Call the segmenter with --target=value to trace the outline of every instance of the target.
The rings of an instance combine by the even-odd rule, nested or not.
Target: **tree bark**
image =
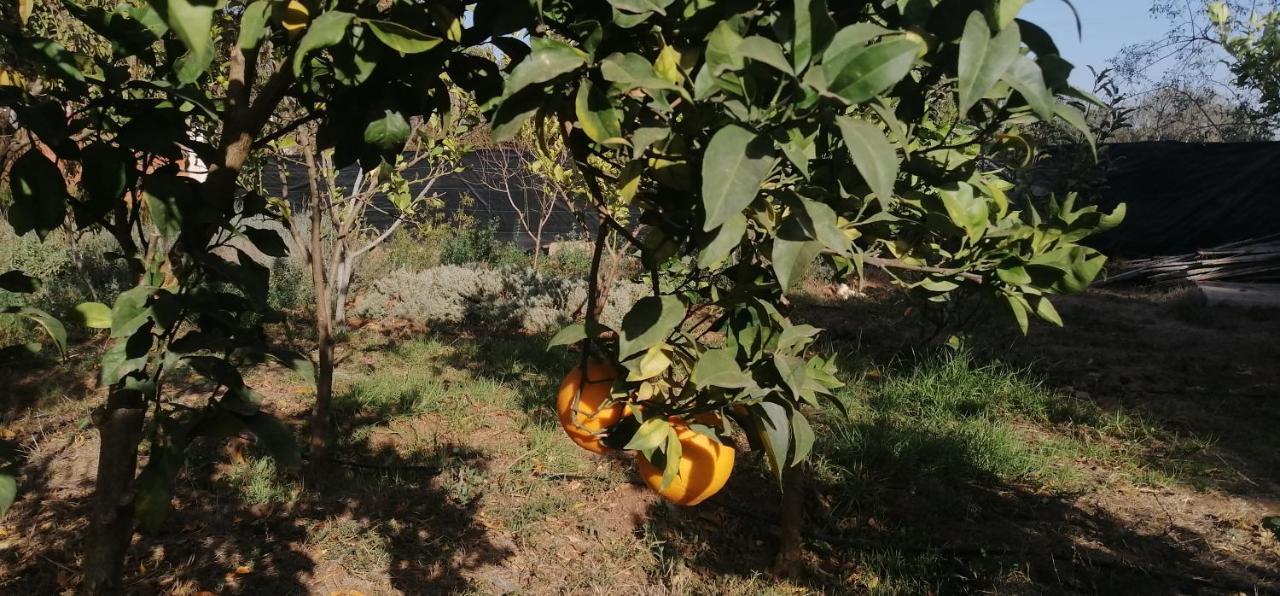
[[[354,265],[351,258],[343,258],[338,265],[336,278],[334,282],[334,310],[333,325],[340,329],[346,326],[346,304],[349,292]]]
[[[801,570],[803,552],[802,547],[802,534],[803,528],[806,472],[802,464],[785,468],[783,472],[782,484],[779,549],[772,568],[775,574],[784,577],[796,576]]]
[[[133,534],[133,493],[139,445],[142,437],[146,405],[140,396],[114,390],[108,397],[107,404],[94,415],[100,434],[100,446],[94,497],[91,506],[89,531],[83,567],[85,594],[121,594],[123,565]]]
[[[303,143],[303,151],[308,173],[310,195],[308,200],[311,224],[308,255],[316,300],[315,325],[318,346],[316,380],[316,399],[313,407],[309,448],[309,470],[314,477],[322,472],[326,464],[327,450],[330,442],[332,389],[334,353],[332,330],[332,296],[330,280],[324,266],[322,226],[323,222],[323,202],[318,185],[318,172],[314,156],[315,145],[309,141]]]

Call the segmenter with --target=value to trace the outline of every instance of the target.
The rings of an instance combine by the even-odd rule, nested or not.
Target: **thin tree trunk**
[[[324,469],[330,439],[332,386],[334,354],[332,331],[332,300],[331,289],[323,258],[322,213],[323,205],[317,182],[318,174],[313,153],[315,146],[309,142],[304,144],[304,155],[308,172],[310,193],[309,202],[311,228],[308,255],[310,262],[316,304],[315,313],[315,327],[318,343],[317,392],[312,414],[309,448],[309,466],[313,476]]]
[[[333,326],[339,329],[344,328],[346,323],[346,305],[353,273],[353,264],[351,258],[343,258],[339,264],[334,282],[334,292],[335,296]]]
[[[796,576],[800,570],[803,555],[802,546],[806,472],[802,464],[785,468],[783,472],[782,483],[779,550],[775,559],[773,569],[774,573],[783,577]]]
[[[100,435],[100,447],[95,489],[90,515],[90,525],[83,569],[85,575],[84,590],[87,594],[119,594],[122,590],[122,577],[124,561],[133,535],[133,494],[139,446],[142,436],[146,405],[139,395],[114,390],[108,397],[106,406],[94,416]]]

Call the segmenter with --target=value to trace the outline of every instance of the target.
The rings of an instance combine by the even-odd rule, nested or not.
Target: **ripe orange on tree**
[[[713,438],[693,430],[684,420],[673,417],[670,422],[681,445],[681,456],[678,475],[666,488],[662,487],[663,469],[654,465],[641,453],[637,454],[636,461],[640,474],[648,486],[670,502],[684,506],[696,505],[711,497],[723,488],[732,472],[736,453],[735,449]]]
[[[558,392],[556,407],[560,423],[572,441],[584,449],[598,453],[604,453],[610,449],[601,443],[603,432],[617,423],[628,414],[629,409],[624,402],[609,402],[612,388],[617,375],[615,367],[610,363],[598,360],[589,360],[586,371],[586,382],[583,386],[582,366],[577,366],[565,376]],[[575,408],[574,395],[579,396]]]
[[[302,31],[306,29],[310,21],[310,10],[307,4],[300,0],[289,0],[284,9],[281,19],[281,24],[290,39],[295,39]]]

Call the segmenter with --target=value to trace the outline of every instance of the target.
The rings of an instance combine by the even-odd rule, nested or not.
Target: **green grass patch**
[[[1073,462],[1088,460],[1116,468],[1139,484],[1174,482],[1194,474],[1195,467],[1185,458],[1208,447],[1210,441],[1177,436],[1134,414],[1108,410],[1046,385],[1028,371],[999,364],[979,364],[966,351],[942,353],[911,367],[885,373],[880,381],[862,380],[851,384],[837,396],[851,412],[847,419],[828,415],[828,432],[821,440],[819,468],[844,480],[923,473],[962,480],[985,476],[1004,482],[1029,482],[1066,493],[1089,487]]]

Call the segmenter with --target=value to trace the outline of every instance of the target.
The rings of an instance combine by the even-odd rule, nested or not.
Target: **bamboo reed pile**
[[[1189,283],[1218,282],[1258,283],[1280,283],[1280,234],[1228,244],[1188,254],[1126,261],[1111,275],[1099,284],[1138,283],[1168,286]]]

